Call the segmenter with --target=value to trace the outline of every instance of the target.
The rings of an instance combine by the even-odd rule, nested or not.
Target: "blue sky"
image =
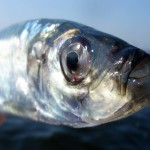
[[[14,1],[8,0],[2,0],[0,7],[0,29],[20,21],[31,19],[40,18],[58,18],[71,20],[79,22],[93,27],[104,32],[117,36],[138,47],[148,50],[150,50],[150,0],[12,0]]]

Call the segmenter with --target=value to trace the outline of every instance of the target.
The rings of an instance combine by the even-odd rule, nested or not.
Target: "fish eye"
[[[81,37],[75,37],[77,38],[72,38],[66,41],[62,47],[61,46],[60,62],[61,68],[64,75],[67,80],[68,81],[73,84],[76,84],[81,82],[85,77],[88,71],[90,60],[90,50],[89,52],[90,47],[88,41],[85,39]]]
[[[79,62],[78,54],[76,52],[72,51],[68,53],[66,59],[67,66],[70,71],[76,71],[78,68],[78,60]]]

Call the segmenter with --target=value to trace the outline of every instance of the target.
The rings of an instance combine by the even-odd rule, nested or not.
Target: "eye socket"
[[[89,66],[90,62],[90,50],[89,52],[90,47],[88,42],[85,38],[79,37],[75,37],[77,38],[72,38],[66,41],[62,47],[61,46],[60,63],[61,67],[64,75],[67,80],[71,83],[74,84],[76,84],[82,81],[85,77],[88,71]]]

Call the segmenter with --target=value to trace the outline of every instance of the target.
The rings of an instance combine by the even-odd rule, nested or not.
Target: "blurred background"
[[[141,48],[150,49],[150,1],[148,0],[90,0],[62,0],[64,1],[56,0],[21,0],[23,1],[17,0],[12,1],[8,0],[1,0],[0,11],[0,29],[14,23],[30,19],[41,18],[58,18],[76,21],[93,27],[102,31],[112,34],[121,38]]]
[[[14,23],[26,20],[38,18],[52,18],[72,20],[88,25],[107,33],[112,34],[138,47],[150,51],[150,1],[148,0],[110,0],[54,0],[15,0],[12,1],[8,0],[0,0],[0,29],[4,28]],[[74,129],[67,127],[46,125],[28,120],[7,116],[4,124],[0,125],[0,150],[25,150],[29,149],[36,150],[53,150],[57,149],[66,150],[86,150],[90,149],[94,150],[101,149],[108,149],[112,150],[121,149],[127,150],[134,149],[150,150],[150,108],[149,106],[132,116],[122,120],[92,128],[78,129]]]

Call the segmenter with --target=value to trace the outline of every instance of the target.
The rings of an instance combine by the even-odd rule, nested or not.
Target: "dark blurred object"
[[[29,149],[36,150],[55,150],[59,149],[64,150],[95,150],[99,149],[106,150],[114,150],[118,149],[127,150],[135,150],[139,149],[144,150],[150,150],[150,132],[149,134],[150,128],[150,122],[149,118],[150,114],[150,107],[148,107],[143,110],[139,112],[132,116],[122,120],[95,127],[90,128],[76,129],[71,128],[62,126],[53,126],[42,124],[28,120],[12,117],[8,116],[5,123],[0,126],[0,150],[25,150]]]

